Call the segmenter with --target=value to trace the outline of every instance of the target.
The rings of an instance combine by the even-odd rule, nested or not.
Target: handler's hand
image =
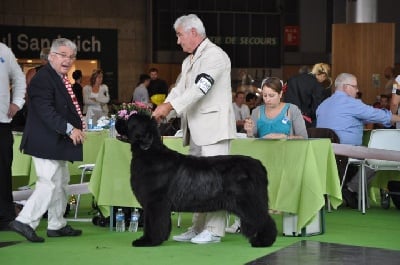
[[[164,103],[163,103],[157,106],[155,110],[153,111],[152,116],[159,122],[168,115],[171,110],[173,109],[172,105],[168,102]]]
[[[72,140],[74,145],[80,144],[84,144],[83,143],[86,138],[86,136],[85,134],[82,130],[75,128],[74,128],[71,133],[70,137]]]
[[[14,103],[10,103],[8,112],[7,113],[8,118],[13,118],[18,111],[19,111],[19,107],[15,104]]]

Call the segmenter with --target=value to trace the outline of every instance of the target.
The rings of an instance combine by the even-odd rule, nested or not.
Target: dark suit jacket
[[[316,120],[316,110],[319,105],[324,99],[324,89],[322,86],[312,74],[306,74],[308,73],[295,76],[289,79],[287,83],[287,90],[284,97],[284,102],[291,103],[297,105],[300,109],[303,115],[310,117],[313,121],[314,124]]]
[[[28,109],[28,115],[22,139],[20,149],[25,153],[37,157],[45,159],[75,161],[80,161],[83,157],[82,144],[74,146],[71,139],[66,134],[67,122],[71,124],[76,128],[82,129],[82,123],[79,115],[76,110],[71,98],[61,78],[56,71],[52,68],[50,64],[47,64],[39,71],[33,77],[27,90],[29,100]]]

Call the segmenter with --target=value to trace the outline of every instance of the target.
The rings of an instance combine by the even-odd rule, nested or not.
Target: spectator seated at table
[[[236,128],[238,133],[244,132],[244,123],[246,118],[250,117],[250,111],[249,107],[245,104],[245,93],[242,91],[237,91],[235,97],[234,96],[234,101],[232,104],[235,116],[236,124]]]
[[[358,88],[357,79],[354,75],[347,73],[340,73],[335,80],[335,91],[333,95],[321,103],[316,112],[317,120],[317,128],[328,128],[334,130],[339,137],[341,144],[358,145],[362,145],[362,141],[364,125],[368,123],[379,123],[387,127],[391,127],[392,123],[400,120],[400,116],[394,115],[387,109],[379,109],[363,103],[361,99],[357,99],[356,96],[359,91]],[[357,208],[357,195],[358,185],[360,170],[358,170],[357,174],[349,181],[342,191],[343,198],[351,208]],[[375,172],[366,166],[365,171],[368,183],[372,180]]]
[[[248,137],[254,137],[270,139],[291,138],[308,138],[308,136],[304,120],[298,107],[294,104],[286,103],[281,101],[282,95],[282,83],[280,79],[276,77],[272,77],[264,80],[262,83],[262,96],[264,103],[254,109],[251,115],[251,118],[246,120],[244,127]]]
[[[390,95],[382,94],[379,97],[379,101],[375,102],[372,106],[375,108],[384,109],[390,110],[390,105],[391,97]],[[376,123],[366,126],[367,128],[378,129],[383,129],[388,128],[379,123]],[[392,126],[387,129],[392,129],[396,127],[394,126]]]
[[[256,94],[249,92],[248,94],[247,92],[246,99],[246,105],[249,107],[250,113],[251,114],[253,110],[258,104],[257,105],[258,100],[258,96]]]

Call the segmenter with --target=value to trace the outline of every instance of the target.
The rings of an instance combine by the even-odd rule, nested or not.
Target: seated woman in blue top
[[[264,103],[253,110],[251,118],[246,119],[244,127],[248,137],[255,137],[269,139],[279,139],[286,138],[290,139],[299,138],[308,138],[305,122],[299,109],[295,104],[286,103],[281,101],[282,95],[282,83],[280,79],[275,77],[266,78],[262,83],[262,96]]]
[[[264,104],[257,107],[252,111],[251,118],[250,117],[245,120],[244,127],[248,137],[256,137],[268,139],[296,139],[308,138],[305,122],[299,108],[293,104],[281,102],[282,94],[282,83],[280,79],[275,77],[271,77],[262,81],[262,96]],[[237,217],[234,223],[229,227],[224,230],[228,233],[235,233],[240,232],[240,221]]]

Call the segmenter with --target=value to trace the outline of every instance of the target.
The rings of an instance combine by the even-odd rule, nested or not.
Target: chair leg
[[[182,213],[178,212],[178,218],[177,223],[177,227],[180,228],[181,224],[181,214]]]
[[[111,206],[110,207],[110,223],[109,221],[110,227],[109,225],[110,231],[111,231],[115,230],[113,229],[114,221],[114,212],[113,208],[115,207]]]
[[[93,167],[89,168],[88,167],[84,167],[82,170],[80,181],[80,184],[82,184],[85,176],[86,174],[86,172],[88,172],[92,171]],[[78,194],[76,202],[74,217],[76,220],[78,215],[78,210],[80,203],[81,194]]]
[[[78,209],[79,207],[81,194],[78,194],[76,202],[75,209],[74,218],[77,219],[78,213]]]
[[[326,196],[326,207],[328,212],[332,212],[331,209],[330,199],[328,194],[324,195]]]
[[[365,214],[366,212],[366,203],[367,197],[366,193],[367,191],[366,184],[365,167],[362,163],[361,167],[361,171],[359,183],[359,197],[358,206],[360,211],[361,209],[362,214]],[[360,200],[360,196],[361,194],[361,198]]]
[[[341,189],[343,189],[343,188],[345,181],[348,168],[349,167],[349,163],[347,163],[345,169],[344,173],[342,177]]]

